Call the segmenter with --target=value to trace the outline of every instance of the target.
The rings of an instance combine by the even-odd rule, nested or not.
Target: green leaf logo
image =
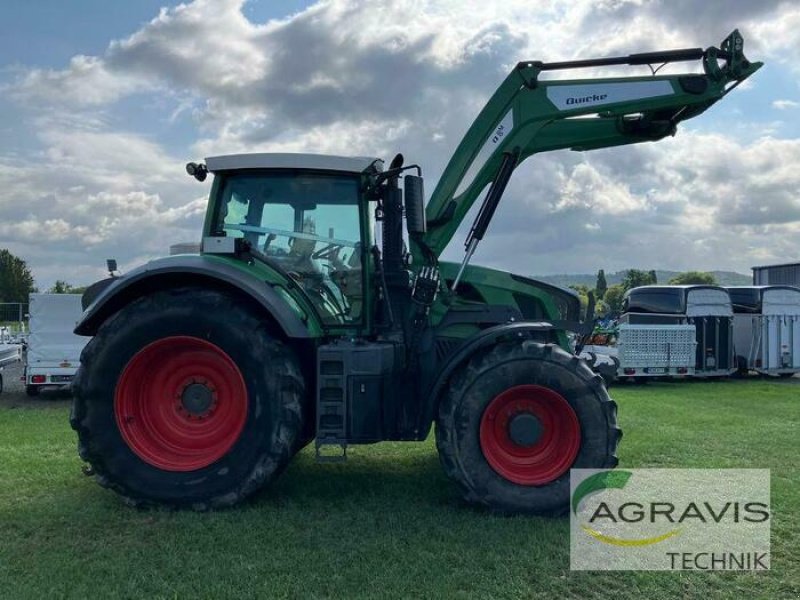
[[[592,494],[610,488],[623,489],[632,475],[631,472],[620,470],[613,470],[597,473],[583,480],[574,491],[571,504],[573,513],[577,515],[577,509],[583,499]]]
[[[619,470],[599,472],[583,480],[574,491],[571,504],[573,513],[577,515],[577,510],[582,500],[591,495],[607,489],[623,489],[632,476],[631,472]],[[601,542],[617,546],[646,546],[658,543],[677,535],[680,533],[680,528],[674,529],[666,533],[652,537],[637,539],[629,539],[613,537],[593,529],[584,523],[581,527],[587,534]]]

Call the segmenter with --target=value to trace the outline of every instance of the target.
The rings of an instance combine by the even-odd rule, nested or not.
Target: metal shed
[[[786,263],[781,264],[752,267],[753,275],[753,286],[774,285],[781,285],[800,286],[800,263]]]

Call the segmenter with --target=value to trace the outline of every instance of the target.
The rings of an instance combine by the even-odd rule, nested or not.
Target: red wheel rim
[[[550,483],[566,472],[574,462],[580,447],[581,438],[579,421],[574,411],[565,398],[552,389],[537,385],[520,385],[508,389],[495,397],[486,408],[482,416],[480,426],[480,445],[485,458],[492,468],[505,479],[517,484],[530,486]],[[538,438],[525,445],[512,437],[511,422],[521,423],[520,419],[531,423],[538,422]]]
[[[126,365],[116,387],[114,403],[116,423],[126,444],[140,458],[148,464],[167,471],[193,471],[208,466],[223,457],[237,441],[244,427],[248,412],[248,394],[241,373],[229,356],[214,344],[198,338],[174,335],[144,346]]]

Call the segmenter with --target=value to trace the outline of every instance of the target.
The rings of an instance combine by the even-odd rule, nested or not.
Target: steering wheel
[[[311,258],[319,260],[321,259],[326,260],[330,260],[334,259],[338,257],[338,253],[342,250],[343,246],[338,244],[331,243],[326,245],[322,248],[316,251],[311,254]]]

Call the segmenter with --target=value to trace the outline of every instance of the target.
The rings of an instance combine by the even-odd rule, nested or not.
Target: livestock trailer
[[[736,370],[733,348],[733,311],[730,296],[725,288],[711,285],[688,285],[684,286],[644,286],[628,290],[623,299],[623,312],[619,323],[630,325],[691,325],[695,327],[695,345],[694,376],[701,377],[728,376]]]
[[[727,288],[732,301],[734,313],[733,327],[736,366],[741,373],[752,370],[762,374],[788,377],[800,371],[800,288],[782,285],[744,286]]]

